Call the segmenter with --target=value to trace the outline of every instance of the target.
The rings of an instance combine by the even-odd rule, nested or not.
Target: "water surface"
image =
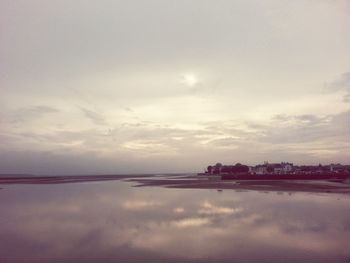
[[[1,185],[0,194],[0,262],[350,262],[349,242],[350,238],[350,195],[341,193],[289,192],[275,190],[267,191],[219,189],[184,189],[166,188],[159,186],[133,187],[138,183],[119,180],[61,184],[23,184]]]

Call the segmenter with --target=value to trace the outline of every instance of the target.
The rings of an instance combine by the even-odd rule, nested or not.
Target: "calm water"
[[[350,196],[343,194],[267,192],[249,191],[190,189],[169,189],[161,187],[133,187],[131,182],[115,181],[44,185],[2,185],[0,191],[0,262],[241,262],[350,262]]]

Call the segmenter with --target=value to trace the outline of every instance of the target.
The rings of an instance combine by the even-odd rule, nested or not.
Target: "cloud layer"
[[[322,162],[346,162],[349,158],[349,92],[350,48],[349,16],[350,6],[348,1],[306,1],[302,2],[278,1],[220,1],[215,5],[210,1],[184,1],[169,3],[158,0],[142,3],[138,1],[110,1],[90,2],[53,1],[49,4],[38,0],[25,1],[3,1],[0,5],[1,22],[0,73],[0,172],[65,173],[101,173],[197,171],[216,161],[252,163],[265,161]]]

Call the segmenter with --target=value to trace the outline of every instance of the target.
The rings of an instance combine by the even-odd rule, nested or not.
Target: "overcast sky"
[[[130,0],[126,1],[106,0],[95,1],[81,0],[1,0],[0,5],[0,173],[35,173],[44,174],[190,172],[202,171],[207,165],[218,162],[255,164],[265,161],[275,162],[290,161],[299,164],[312,164],[337,162],[350,163],[350,0],[344,0],[185,0]]]

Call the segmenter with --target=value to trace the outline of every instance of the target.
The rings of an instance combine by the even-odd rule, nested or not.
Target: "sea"
[[[46,262],[122,262],[270,262],[350,262],[350,194],[345,192],[289,189],[269,186],[260,189],[255,187],[232,188],[222,187],[217,183],[208,187],[191,186],[193,176],[187,177],[183,175],[150,175],[143,177],[129,175],[109,180],[80,180],[52,182],[33,179],[32,181],[7,182],[0,184],[0,262],[8,263],[15,262],[31,263]],[[181,187],[172,183],[177,180],[182,180]],[[185,184],[189,177],[189,185]]]

